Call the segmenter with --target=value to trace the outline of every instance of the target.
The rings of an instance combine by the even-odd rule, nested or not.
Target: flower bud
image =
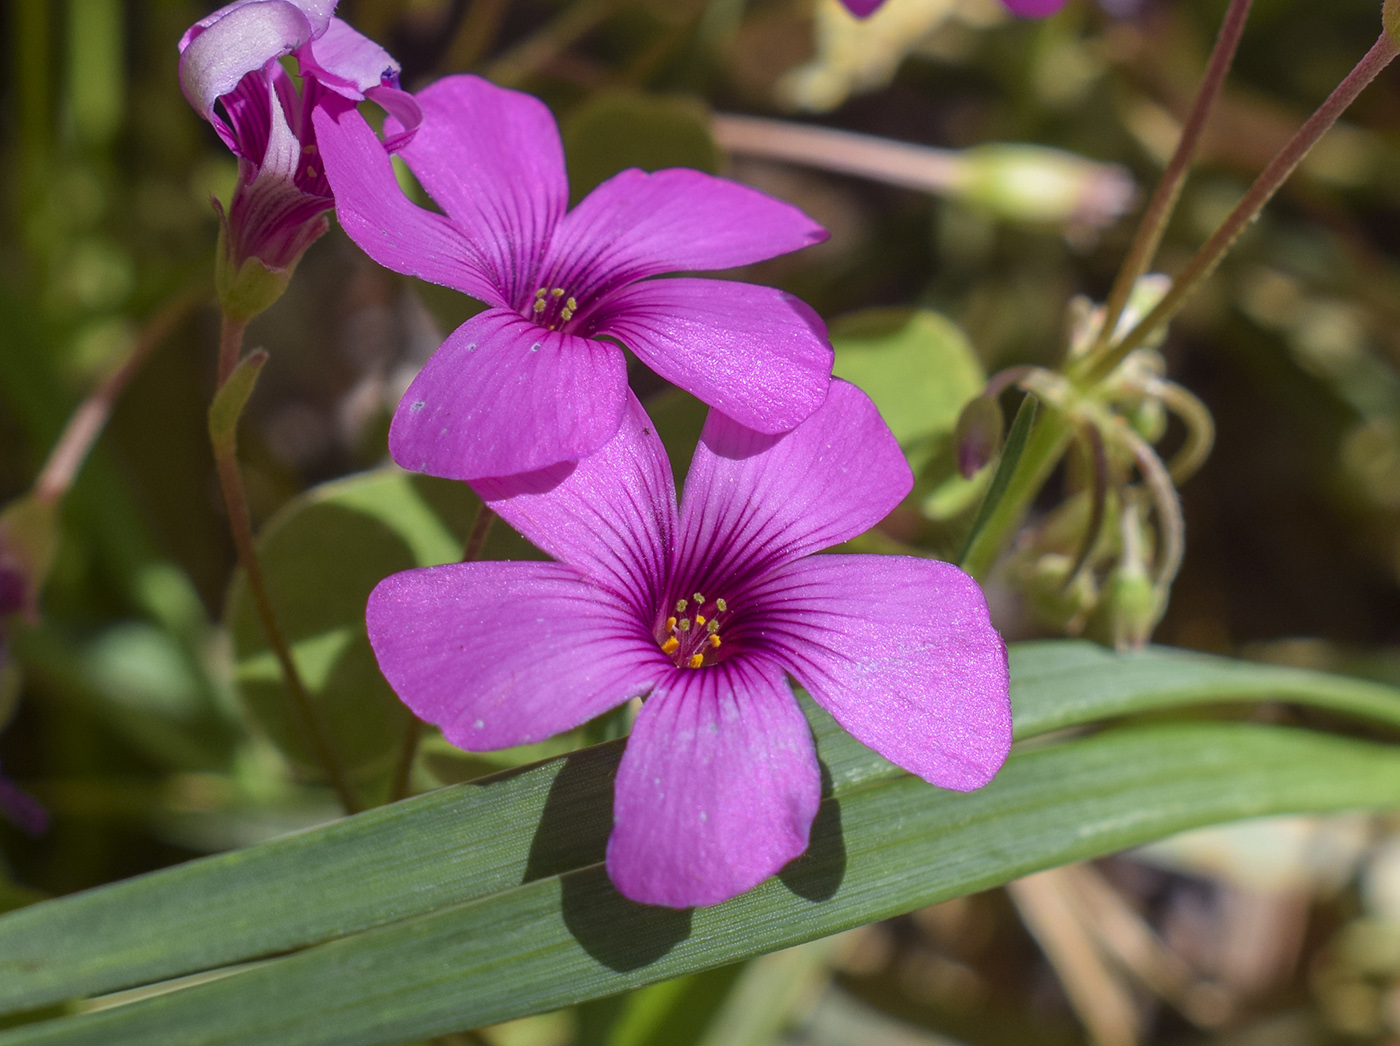
[[[1121,562],[1107,585],[1107,605],[1115,648],[1121,651],[1141,650],[1146,644],[1159,617],[1159,600],[1156,586],[1137,564]]]
[[[1074,563],[1070,556],[1057,553],[1047,553],[1036,560],[1025,580],[1024,590],[1028,604],[1038,619],[1046,626],[1071,635],[1081,633],[1089,616],[1099,602],[1100,594],[1091,570],[1081,569],[1073,579],[1068,578]]]
[[[1000,450],[1003,440],[1004,420],[1000,406],[995,397],[983,395],[973,399],[966,404],[957,421],[954,436],[957,464],[960,474],[966,479],[970,479],[990,463]]]
[[[1136,197],[1136,186],[1126,169],[1118,165],[1098,163],[1064,151],[1035,145],[993,143],[966,150],[960,158],[964,166],[959,195],[969,202],[982,207],[1001,218],[1035,224],[1070,224],[1097,228],[1109,226],[1126,212]]]

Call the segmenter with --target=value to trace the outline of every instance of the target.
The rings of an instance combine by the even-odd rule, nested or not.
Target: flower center
[[[703,594],[695,593],[690,599],[682,598],[677,600],[670,615],[658,625],[657,640],[663,652],[668,655],[677,666],[696,669],[715,663],[722,658],[721,627],[729,611],[728,603],[722,597],[708,602]]]
[[[529,317],[536,323],[552,331],[560,329],[571,321],[579,308],[578,301],[563,288],[559,287],[552,288],[540,287],[536,291],[529,308]]]

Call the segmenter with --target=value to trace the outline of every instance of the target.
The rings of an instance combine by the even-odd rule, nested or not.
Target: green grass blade
[[[1000,883],[1035,870],[1115,851],[1193,827],[1257,815],[1387,807],[1400,803],[1400,750],[1288,728],[1229,723],[1191,723],[1132,727],[1015,754],[992,786],[967,795],[939,791],[904,775],[876,782],[824,803],[809,855],[763,886],[720,907],[681,913],[633,905],[617,896],[596,863],[305,950],[218,980],[102,1012],[37,1023],[0,1035],[0,1046],[119,1046],[153,1043],[373,1046],[500,1021],[735,961]],[[566,805],[544,814],[541,835],[566,828],[574,812]],[[605,831],[595,830],[593,858],[601,857]]]

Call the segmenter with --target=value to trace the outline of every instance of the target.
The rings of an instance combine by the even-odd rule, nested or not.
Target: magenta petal
[[[374,260],[395,271],[452,287],[495,306],[503,304],[489,270],[469,240],[445,218],[416,206],[405,197],[396,180],[388,154],[363,117],[351,107],[334,114],[326,107],[318,107],[313,116],[317,142],[337,204],[337,216],[348,235]]]
[[[716,411],[710,412],[685,483],[681,511],[681,550],[679,571],[705,592],[721,581],[732,587],[741,576],[756,576],[772,566],[839,543],[864,532],[887,515],[912,488],[913,478],[902,452],[871,400],[855,386],[833,378],[825,403],[809,418],[784,436],[765,435],[751,430]]]
[[[668,169],[649,174],[630,168],[600,185],[563,219],[555,235],[544,270],[550,282],[576,293],[607,289],[648,275],[687,270],[720,270],[763,260],[825,240],[827,232],[798,208],[743,185],[689,169]]]
[[[787,431],[811,415],[826,399],[833,357],[824,324],[813,310],[784,291],[750,284],[703,279],[677,278],[637,283],[614,295],[594,321],[599,334],[616,337],[657,373],[747,427],[770,433]]]
[[[395,79],[400,71],[399,63],[376,43],[358,32],[341,19],[332,18],[323,33],[319,34],[299,51],[299,68],[303,76],[313,76],[325,85],[354,100],[362,100],[370,89],[381,85],[385,79]]]
[[[538,547],[608,587],[635,608],[642,621],[653,615],[665,593],[677,516],[674,485],[666,451],[639,402],[629,390],[621,424],[615,436],[598,451],[581,460],[530,473],[474,482],[473,489],[508,523]]]
[[[616,777],[613,830],[607,846],[607,870],[618,891],[636,902],[678,908],[718,904],[757,885],[804,851],[820,801],[820,774],[809,727],[780,670],[760,660],[735,659],[700,670],[670,668],[642,709],[633,728]]]
[[[883,4],[885,0],[841,0],[842,5],[854,16],[863,19],[868,17]]]
[[[288,0],[262,0],[262,2],[233,5],[210,18],[208,26],[192,28],[182,43],[179,64],[179,77],[182,91],[195,110],[214,124],[231,148],[236,147],[212,109],[217,98],[233,91],[246,74],[262,68],[266,63],[290,52],[310,40],[314,30],[303,9]]]
[[[558,563],[474,562],[406,571],[383,580],[371,594],[367,609],[367,630],[381,669],[400,699],[420,718],[440,726],[449,742],[465,750],[482,751],[536,742],[576,726],[650,689],[661,670],[675,670],[657,647],[653,638],[610,596],[584,582],[574,570]]]
[[[626,400],[626,367],[622,352],[612,345],[542,328],[506,310],[490,309],[470,319],[450,335],[411,384],[396,410],[388,440],[393,459],[404,468],[453,479],[472,480],[522,473],[581,458],[599,449],[617,433]]]
[[[1026,18],[1041,18],[1055,14],[1064,7],[1066,0],[1003,0],[1004,5],[1016,16]]]
[[[780,568],[747,596],[762,606],[766,647],[846,730],[889,760],[938,786],[965,791],[987,784],[1004,762],[1012,739],[1005,645],[989,621],[985,598],[974,580],[951,564],[899,556],[818,555]]]
[[[542,102],[527,94],[500,88],[478,77],[459,75],[442,78],[415,95],[424,115],[419,130],[402,155],[429,194],[482,251],[506,300],[518,307],[536,288],[534,282],[547,242],[567,207],[568,193],[562,146],[552,114]]]

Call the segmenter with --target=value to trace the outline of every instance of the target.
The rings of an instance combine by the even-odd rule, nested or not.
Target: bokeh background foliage
[[[211,309],[189,311],[131,385],[63,509],[61,541],[38,623],[7,623],[8,663],[0,680],[0,767],[50,811],[49,832],[35,839],[0,821],[0,1044],[141,1042],[723,1044],[1389,1043],[1400,1037],[1400,754],[1400,375],[1400,89],[1392,71],[1366,93],[1174,327],[1164,349],[1170,375],[1208,402],[1220,434],[1209,464],[1183,488],[1189,552],[1156,641],[1198,652],[1119,656],[1061,634],[1067,621],[1010,557],[985,581],[1012,650],[1019,750],[993,786],[969,797],[940,793],[900,775],[809,708],[828,784],[810,854],[755,892],[714,910],[677,914],[627,905],[599,868],[623,715],[530,749],[468,757],[429,734],[413,767],[398,764],[408,719],[375,670],[361,623],[365,594],[386,572],[458,558],[477,509],[469,491],[388,467],[383,438],[400,390],[472,302],[377,269],[335,229],[309,251],[288,294],[248,332],[270,355],[239,439],[271,584],[298,662],[367,806],[381,803],[402,779],[423,795],[345,821],[306,754],[233,561],[205,432],[216,332]],[[882,21],[855,26],[828,0],[342,0],[341,13],[403,60],[406,86],[465,69],[541,95],[561,120],[574,198],[622,167],[688,165],[733,176],[801,205],[833,231],[827,244],[742,273],[802,295],[830,322],[839,373],[875,396],[919,476],[909,502],[854,548],[956,557],[992,477],[957,475],[953,426],[989,373],[1060,360],[1072,294],[1103,298],[1130,233],[1084,170],[1036,159],[1030,181],[1009,177],[998,143],[1033,143],[1124,168],[1149,188],[1167,156],[1224,6],[1219,0],[1077,0],[1044,24],[1008,21],[994,0],[891,0]],[[4,9],[0,245],[0,501],[26,489],[73,405],[124,357],[163,302],[208,289],[216,224],[207,198],[230,192],[234,163],[177,90],[174,41],[208,6],[176,0],[12,0]],[[1159,265],[1177,269],[1281,143],[1375,38],[1374,0],[1259,0]],[[815,124],[947,149],[967,177],[917,189],[762,157],[738,136],[732,113]],[[698,404],[634,365],[632,377],[682,473],[704,416]],[[1299,814],[1130,850],[1189,828],[1270,814]],[[489,558],[539,555],[497,526]],[[1035,508],[1043,520],[1075,477],[1057,474]],[[1088,194],[1074,206],[1048,207],[1056,177]]]

